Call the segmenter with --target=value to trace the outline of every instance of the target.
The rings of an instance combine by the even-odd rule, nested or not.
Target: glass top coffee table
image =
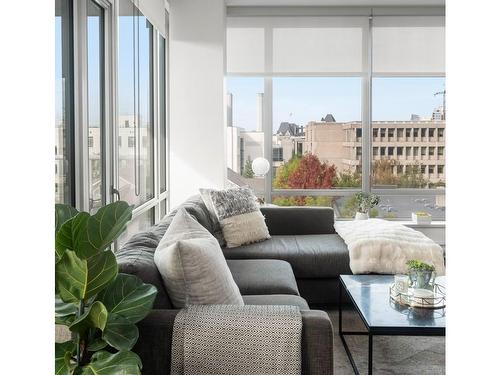
[[[394,303],[390,298],[389,287],[394,281],[393,275],[340,275],[339,300],[339,335],[355,374],[359,373],[344,336],[353,335],[368,335],[368,374],[372,375],[373,349],[373,336],[445,336],[445,309],[435,309],[411,308]],[[345,293],[353,304],[367,331],[363,332],[344,331],[342,325],[342,299]]]

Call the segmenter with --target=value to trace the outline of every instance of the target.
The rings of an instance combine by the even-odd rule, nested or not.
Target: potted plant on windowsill
[[[68,375],[73,374],[126,374],[133,375],[140,374],[142,364],[139,356],[131,351],[139,336],[139,331],[135,324],[147,316],[152,307],[157,291],[153,285],[145,284],[138,278],[132,275],[118,273],[118,265],[110,246],[125,229],[132,215],[132,207],[125,202],[117,201],[101,208],[93,216],[86,212],[79,212],[71,206],[57,204],[55,208],[55,284],[56,288],[55,305],[55,324],[64,325],[71,333],[71,340],[55,344],[55,373]]]
[[[380,200],[380,197],[374,194],[368,194],[361,192],[355,193],[357,207],[357,211],[355,216],[355,220],[365,220],[369,218],[369,214],[370,210],[378,205]]]
[[[428,213],[423,211],[419,211],[417,212],[412,212],[412,221],[417,224],[430,224],[432,221],[432,216]]]

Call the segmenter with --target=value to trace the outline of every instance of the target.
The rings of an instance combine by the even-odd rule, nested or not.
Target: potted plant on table
[[[157,291],[153,285],[145,284],[138,278],[132,275],[118,273],[118,265],[110,246],[123,231],[131,218],[132,208],[127,203],[119,201],[100,208],[95,215],[79,211],[70,206],[58,204],[55,208],[55,284],[56,288],[55,305],[55,322],[68,328],[71,333],[71,340],[55,344],[55,373],[59,375],[124,374],[131,375],[140,374],[142,364],[139,356],[131,351],[139,336],[138,329],[135,324],[144,318],[151,310]]]
[[[378,205],[380,200],[380,197],[374,194],[368,194],[361,192],[357,192],[355,196],[357,206],[357,210],[355,218],[357,220],[365,220],[369,218],[369,214],[370,210]]]
[[[410,280],[410,287],[418,289],[432,289],[436,275],[434,266],[423,262],[418,260],[411,260],[406,263],[408,269],[408,273]]]

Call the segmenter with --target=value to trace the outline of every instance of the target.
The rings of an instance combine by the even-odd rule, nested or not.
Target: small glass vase
[[[436,275],[434,271],[424,270],[409,270],[408,275],[410,279],[410,286],[415,289],[424,289],[433,290],[434,284],[435,279]]]

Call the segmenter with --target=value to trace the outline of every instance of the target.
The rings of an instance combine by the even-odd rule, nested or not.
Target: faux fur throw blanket
[[[295,306],[257,306],[247,305],[243,306],[223,305],[196,305],[181,310],[176,316],[173,335],[171,375],[251,375],[255,374],[266,375],[270,374],[301,375],[301,339],[302,321],[299,309]]]
[[[388,274],[407,273],[406,262],[413,259],[419,260],[435,266],[437,275],[444,275],[445,272],[443,250],[440,246],[420,232],[399,223],[380,219],[370,219],[366,220],[340,221],[335,223],[335,229],[347,244],[350,258],[350,267],[353,274],[374,273]]]

